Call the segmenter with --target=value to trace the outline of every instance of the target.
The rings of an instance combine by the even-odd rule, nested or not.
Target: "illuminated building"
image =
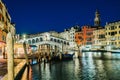
[[[105,29],[97,29],[99,30],[94,30],[93,33],[94,37],[93,41],[94,39],[93,44],[93,45],[95,49],[99,49],[103,47],[102,46],[104,47],[106,45],[105,40],[106,40],[105,37]]]
[[[75,33],[75,40],[77,44],[78,45],[91,48],[91,47],[94,43],[94,31],[97,30],[102,29],[102,27],[100,25],[100,13],[98,11],[97,9],[95,13],[94,26],[92,26],[86,25],[81,27],[81,31]],[[96,35],[95,38],[97,38]]]
[[[77,44],[78,45],[83,45],[83,32],[81,31],[79,31],[75,33],[75,41]]]
[[[80,29],[78,25],[74,26],[68,29],[65,29],[65,31],[61,33],[64,33],[60,36],[63,36],[63,38],[69,40],[70,42],[70,48],[73,49],[76,47],[75,38],[75,34],[78,30],[79,32],[79,28]]]
[[[15,25],[11,23],[11,18],[6,7],[2,1],[3,0],[0,0],[0,54],[1,56],[3,52],[5,52],[6,38],[8,32],[11,32],[12,36],[16,35],[15,34],[15,26],[14,28]]]
[[[120,48],[120,21],[115,21],[117,22],[112,22],[108,23],[105,25],[106,33],[106,45],[111,47],[112,48]]]
[[[83,26],[82,28],[83,36],[83,45],[92,45],[93,44],[93,40],[94,36],[93,35],[93,31],[96,30],[96,27],[87,26]]]

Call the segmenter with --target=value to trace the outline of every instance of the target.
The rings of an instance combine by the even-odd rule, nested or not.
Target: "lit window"
[[[0,13],[2,13],[2,8],[0,8]]]
[[[106,34],[107,36],[107,31]]]
[[[5,40],[5,36],[3,34],[2,39],[4,42]]]

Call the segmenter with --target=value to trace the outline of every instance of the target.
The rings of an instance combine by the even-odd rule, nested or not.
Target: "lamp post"
[[[25,42],[26,36],[26,34],[23,34],[23,39]]]

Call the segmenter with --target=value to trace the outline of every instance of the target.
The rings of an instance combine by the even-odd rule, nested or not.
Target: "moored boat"
[[[73,59],[73,55],[75,54],[62,54],[62,60],[72,60]]]
[[[52,57],[52,60],[56,61],[65,60],[72,60],[74,55],[75,54],[71,54],[67,53],[68,54],[64,53],[60,53],[60,54]]]
[[[116,50],[110,50],[110,52],[115,53],[120,53],[120,50],[118,49]]]

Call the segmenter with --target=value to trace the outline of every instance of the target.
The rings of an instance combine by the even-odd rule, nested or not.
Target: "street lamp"
[[[23,34],[23,39],[25,42],[26,36],[26,34]]]

